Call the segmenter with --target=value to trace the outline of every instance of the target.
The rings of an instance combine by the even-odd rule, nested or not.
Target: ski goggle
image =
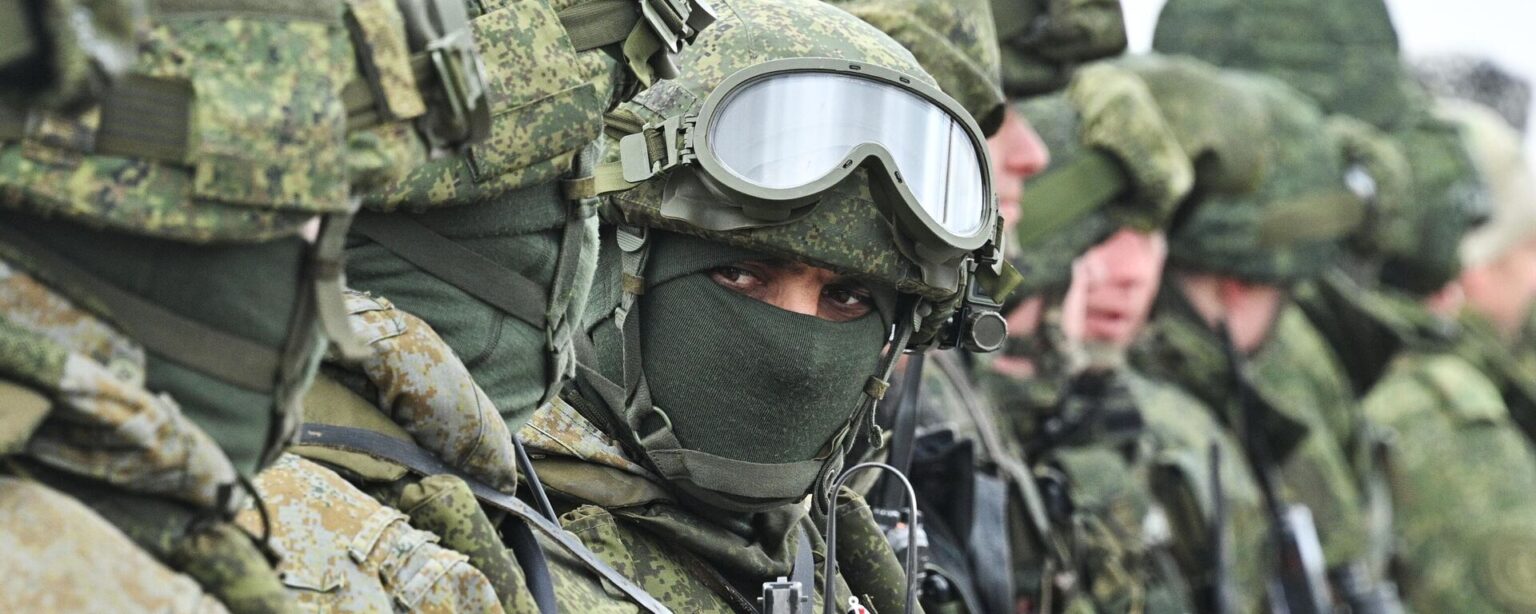
[[[892,70],[838,60],[792,59],[765,63],[733,74],[709,95],[697,114],[672,119],[620,141],[625,181],[637,183],[679,165],[693,166],[698,180],[716,197],[690,198],[664,212],[703,228],[723,231],[782,223],[809,209],[823,194],[858,170],[867,172],[875,202],[896,220],[909,240],[926,249],[918,250],[944,260],[956,258],[994,240],[998,215],[984,139],[978,126],[959,104],[935,88]]]

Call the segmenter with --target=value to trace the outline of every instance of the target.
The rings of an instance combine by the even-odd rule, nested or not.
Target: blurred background
[[[1529,81],[1536,81],[1536,1],[1524,0],[1387,0],[1405,53],[1409,60],[1450,55],[1469,55],[1493,60],[1507,70]],[[1156,18],[1166,0],[1123,0],[1131,52],[1147,51],[1150,47]],[[1536,157],[1536,139],[1526,138],[1526,150]]]

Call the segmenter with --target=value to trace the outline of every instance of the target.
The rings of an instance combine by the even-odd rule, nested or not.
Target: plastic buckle
[[[642,16],[661,42],[665,52],[673,54],[680,52],[685,44],[691,43],[700,31],[715,21],[716,17],[708,5],[699,0],[641,0],[640,4]]]
[[[419,127],[433,149],[454,149],[478,143],[488,138],[492,126],[486,74],[463,2],[459,0],[400,0],[401,12],[407,23],[407,28],[413,49],[425,54],[437,91],[430,93],[429,113],[422,118]]]
[[[624,180],[631,183],[641,183],[663,172],[694,159],[691,133],[696,121],[694,116],[685,117],[674,116],[666,119],[660,125],[648,124],[638,133],[627,135],[620,140],[621,162]],[[662,141],[662,150],[659,160],[653,159],[650,138],[658,134]]]

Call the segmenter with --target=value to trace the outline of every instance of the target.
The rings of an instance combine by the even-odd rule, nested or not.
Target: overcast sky
[[[1508,69],[1532,81],[1536,81],[1536,0],[1387,0],[1405,53],[1410,57],[1452,52],[1476,54],[1494,59]],[[1121,0],[1125,9],[1131,50],[1143,51],[1149,48],[1157,15],[1166,0]],[[1536,138],[1527,140],[1527,150],[1536,154]]]

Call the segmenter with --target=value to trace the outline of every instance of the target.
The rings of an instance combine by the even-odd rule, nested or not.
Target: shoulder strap
[[[536,530],[563,546],[568,552],[647,611],[656,614],[670,614],[670,610],[633,582],[616,571],[560,527],[542,516],[524,501],[490,487],[471,476],[457,472],[429,453],[414,444],[362,429],[306,423],[301,430],[300,443],[307,446],[328,447],[365,453],[406,466],[416,473],[424,476],[450,474],[463,479],[481,502],[508,513],[519,521],[511,536],[515,553],[528,575],[529,587],[541,604],[541,611],[554,612],[553,608],[545,609],[539,592],[544,590],[553,604],[553,589],[549,579],[547,566],[540,550],[536,560],[525,560],[525,552],[530,558],[539,547],[530,531]]]
[[[497,308],[539,329],[545,328],[547,305],[543,286],[526,277],[472,251],[402,214],[378,214],[362,212],[353,221],[353,230],[377,243],[384,248],[468,294]]]
[[[122,327],[145,348],[182,366],[243,388],[261,391],[270,389],[279,376],[284,361],[280,350],[219,330],[166,309],[103,280],[11,228],[0,226],[0,241],[11,245],[26,254],[40,269],[45,278],[57,285],[83,293],[105,307],[112,321]]]

